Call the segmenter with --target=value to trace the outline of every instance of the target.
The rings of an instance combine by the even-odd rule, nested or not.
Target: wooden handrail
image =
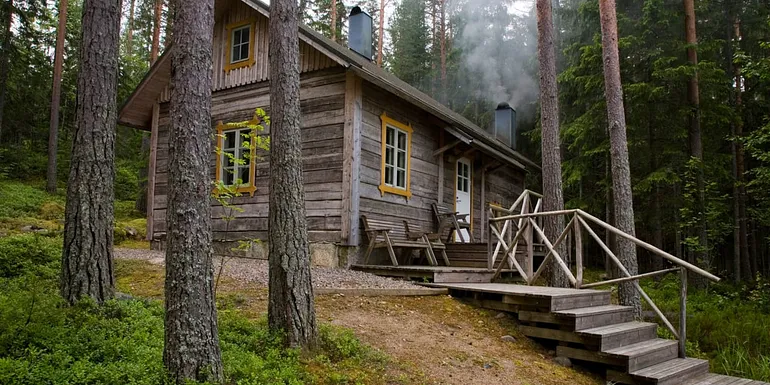
[[[616,235],[626,239],[647,250],[657,254],[675,264],[679,266],[684,267],[715,282],[720,281],[720,278],[710,273],[672,255],[650,244],[640,240],[633,236],[621,231],[599,219],[579,209],[576,209],[579,215],[588,219]]]
[[[536,212],[523,214],[519,214],[497,217],[488,219],[491,222],[499,222],[503,221],[520,219],[525,218],[539,217],[543,217],[561,215],[566,215],[573,214],[579,210],[576,209],[569,210],[565,210],[542,212]]]
[[[672,272],[678,271],[682,268],[677,267],[645,273],[632,276],[614,279],[598,282],[591,283],[582,285],[582,288],[588,288],[607,285],[609,284],[620,283],[636,280],[643,278],[666,274]]]

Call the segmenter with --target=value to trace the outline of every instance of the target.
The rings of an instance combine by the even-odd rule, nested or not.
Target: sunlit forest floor
[[[228,382],[243,384],[562,384],[598,384],[603,382],[595,374],[556,365],[552,352],[518,334],[514,318],[495,312],[477,309],[446,296],[414,297],[364,297],[336,295],[317,295],[317,312],[322,335],[319,350],[311,356],[281,349],[278,336],[266,331],[267,289],[225,276],[218,288],[217,298],[220,320],[220,339]],[[63,307],[56,288],[61,254],[64,196],[47,194],[35,185],[0,181],[0,371],[0,383],[107,384],[154,384],[166,382],[162,361],[163,331],[163,266],[148,260],[115,260],[119,299],[101,307],[85,303],[73,308]],[[712,371],[765,381],[770,380],[770,285],[767,281],[758,280],[751,285],[736,287],[726,283],[712,284],[708,290],[691,291],[688,304],[688,355],[710,359]],[[149,244],[143,241],[145,222],[133,209],[133,202],[116,202],[116,247],[147,249]],[[674,275],[659,281],[643,280],[643,287],[676,325],[678,310],[678,281]],[[586,271],[587,280],[596,280],[601,272]],[[658,330],[665,337],[664,327]]]

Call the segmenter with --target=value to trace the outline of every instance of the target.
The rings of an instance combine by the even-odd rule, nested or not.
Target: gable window
[[[379,187],[382,194],[389,193],[411,197],[410,184],[410,170],[411,142],[412,128],[408,125],[402,123],[388,117],[384,113],[381,115],[382,127],[382,156],[381,183]]]
[[[224,70],[229,71],[237,68],[249,66],[255,63],[254,47],[256,22],[253,18],[243,21],[227,25],[226,29],[227,33],[227,46],[228,48],[227,59]]]
[[[217,127],[218,132],[216,170],[216,180],[226,186],[237,186],[237,191],[241,193],[248,193],[253,196],[253,194],[256,189],[254,182],[256,149],[254,145],[254,138],[256,134],[254,130],[250,128],[227,128],[220,122]]]

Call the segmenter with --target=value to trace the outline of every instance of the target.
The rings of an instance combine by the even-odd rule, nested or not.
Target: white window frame
[[[245,170],[250,179],[249,182],[237,184],[237,187],[249,187],[254,185],[253,177],[251,173],[253,158],[253,151],[248,147],[243,147],[244,141],[248,141],[253,130],[249,128],[237,128],[233,129],[228,129],[223,131],[222,146],[221,145],[219,168],[218,173],[220,180],[224,185],[227,173],[233,175],[233,184],[226,186],[236,186],[236,180],[240,177],[242,170]],[[244,159],[249,162],[246,164],[238,164],[228,165],[230,159],[225,155],[229,151],[233,151],[236,159]],[[230,133],[235,133],[235,147],[226,147],[227,139],[226,135]],[[243,154],[249,154],[249,158],[244,158]]]
[[[386,127],[386,133],[385,137],[388,138],[388,133],[393,132],[392,139],[392,144],[386,141],[385,146],[386,150],[385,159],[385,185],[391,187],[406,191],[407,189],[408,156],[409,138],[409,133],[403,130],[388,124]],[[403,154],[403,166],[398,166],[398,156]],[[399,140],[400,136],[404,138],[403,145],[403,149],[400,145]],[[398,183],[399,171],[402,172],[401,184]],[[392,155],[389,163],[387,154],[390,150]],[[387,181],[390,176],[390,183]]]
[[[234,64],[239,63],[246,61],[250,59],[251,47],[251,35],[252,31],[251,28],[252,24],[247,24],[242,26],[234,28],[230,31],[230,64]],[[236,45],[238,48],[237,52],[240,56],[241,48],[243,45],[247,45],[249,54],[245,57],[235,60],[235,51]],[[245,41],[243,41],[243,32],[241,35],[241,41],[236,43],[235,38],[235,33],[244,30],[248,30]]]

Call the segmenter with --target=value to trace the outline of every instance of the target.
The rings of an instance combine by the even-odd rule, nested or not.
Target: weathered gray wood
[[[581,287],[588,288],[602,286],[611,284],[624,282],[638,280],[643,278],[665,274],[675,271],[678,271],[682,268],[672,268],[668,269],[657,271],[640,274],[635,275],[635,276],[619,278],[603,281],[586,284]]]
[[[343,150],[343,177],[342,186],[343,190],[341,236],[347,241],[347,245],[354,246],[359,245],[359,229],[358,222],[360,206],[360,194],[359,190],[360,180],[360,162],[362,118],[362,80],[350,71],[346,76],[344,145]]]
[[[153,110],[151,128],[150,149],[148,169],[147,200],[147,214],[146,237],[147,240],[152,240],[153,233],[155,198],[156,171],[157,165],[158,144],[159,126],[158,128],[159,110],[160,110],[159,106],[156,102],[153,106]]]
[[[681,384],[685,381],[708,373],[709,367],[708,361],[690,358],[677,358],[636,371],[631,372],[630,376],[640,381],[652,382],[661,385],[672,385]],[[608,380],[613,380],[608,374]]]
[[[519,330],[521,333],[529,337],[575,343],[586,344],[587,340],[585,337],[578,335],[573,332],[529,326],[525,325],[520,325]]]
[[[657,334],[657,324],[642,322],[626,322],[626,323],[604,326],[580,331],[578,334],[590,338],[595,338],[599,340],[601,350],[607,350],[656,338]]]

